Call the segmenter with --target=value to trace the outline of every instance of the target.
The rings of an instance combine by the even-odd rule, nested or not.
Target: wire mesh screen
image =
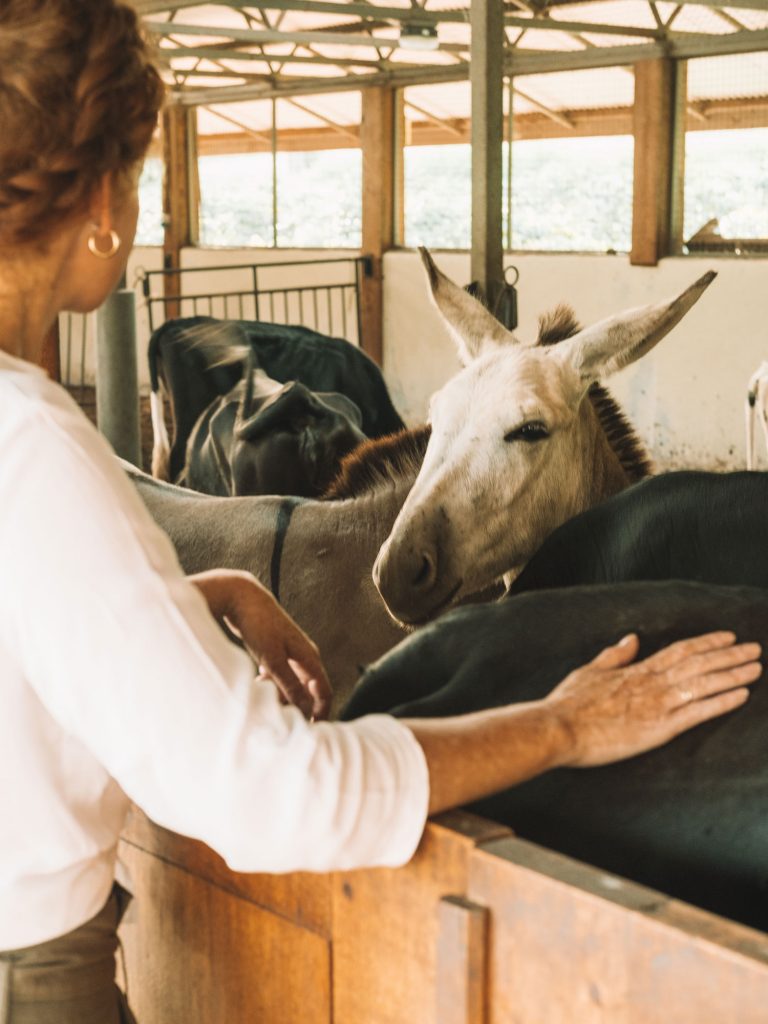
[[[696,59],[688,62],[683,231],[684,247],[688,252],[722,251],[735,253],[768,252],[768,52]]]
[[[633,136],[634,74],[629,66],[513,77],[512,84],[512,147],[504,146],[504,227],[506,247],[518,250],[602,252],[630,251],[631,239],[634,141]]]
[[[634,145],[633,133],[634,75],[630,66],[518,76],[507,81],[504,94],[503,195],[503,241],[506,249],[545,251],[628,251],[631,243],[632,194]],[[471,95],[469,83],[449,83],[409,87],[403,93],[405,116],[404,180],[405,184],[404,242],[409,246],[420,244],[450,248],[470,247],[471,196]]]

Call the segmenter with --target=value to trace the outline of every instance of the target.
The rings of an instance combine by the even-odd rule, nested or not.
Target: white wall
[[[535,335],[538,315],[562,301],[571,305],[584,326],[623,309],[664,299],[682,290],[708,269],[716,269],[718,277],[686,317],[649,356],[612,378],[610,385],[650,448],[659,468],[686,467],[729,469],[744,467],[744,402],[748,378],[761,360],[768,358],[768,259],[682,257],[665,259],[655,268],[632,267],[624,256],[528,254],[506,259],[519,268],[519,333],[523,338]],[[429,299],[426,279],[417,253],[393,251],[384,260],[384,331],[385,373],[396,404],[410,424],[424,421],[429,396],[460,368],[452,344]],[[469,256],[462,253],[435,253],[437,264],[460,285],[469,280]]]

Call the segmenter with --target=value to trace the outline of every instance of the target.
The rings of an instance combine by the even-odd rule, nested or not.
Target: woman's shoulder
[[[123,475],[111,449],[65,388],[54,382],[41,369],[0,353],[0,451],[4,452],[0,464],[0,489],[20,487],[22,477],[39,494],[44,482],[57,482],[57,489],[83,493],[95,483],[109,491],[122,490]]]
[[[54,382],[40,368],[0,352],[0,444],[23,444],[24,440],[37,446],[50,445],[57,447],[56,440],[79,447],[90,448],[99,435],[64,387]],[[46,451],[39,451],[43,458]]]
[[[34,532],[35,528],[54,526],[66,543],[76,536],[103,549],[119,535],[123,544],[132,536],[156,559],[157,538],[160,534],[113,451],[65,389],[48,378],[43,372],[10,366],[4,358],[0,362],[0,494],[0,506],[6,511],[0,522],[0,534],[7,538],[15,531]]]

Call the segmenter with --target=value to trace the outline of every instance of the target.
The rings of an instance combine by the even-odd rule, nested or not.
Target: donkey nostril
[[[420,588],[424,588],[433,582],[435,574],[435,564],[433,559],[427,554],[423,554],[421,562],[418,571],[412,581],[413,586]]]

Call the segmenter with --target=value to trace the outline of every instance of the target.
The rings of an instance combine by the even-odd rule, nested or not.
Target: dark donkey
[[[278,393],[276,382],[300,384],[272,401],[290,419],[313,412],[317,420],[318,408],[312,410],[308,392],[344,395],[360,410],[350,420],[368,437],[377,437],[402,429],[403,423],[392,405],[380,370],[361,350],[343,339],[326,337],[303,327],[244,321],[219,321],[206,316],[169,321],[156,331],[150,341],[148,357],[152,392],[152,415],[154,435],[153,474],[156,478],[178,482],[184,473],[189,439],[202,415],[209,410],[208,420],[216,413],[211,407],[223,396],[230,395],[242,379],[245,360],[249,352],[265,375],[254,390],[264,392],[270,382]],[[163,412],[163,391],[169,398],[173,425],[172,439],[168,439]],[[261,486],[259,493],[271,490]],[[275,408],[269,414],[275,420]]]
[[[510,588],[510,594],[545,588],[639,580],[685,579],[719,584],[768,585],[768,473],[746,472],[720,473],[680,471],[646,479],[570,520],[551,533]]]
[[[321,494],[338,472],[342,458],[366,439],[360,428],[362,420],[359,408],[342,394],[313,392],[298,381],[282,384],[273,380],[254,365],[253,353],[248,352],[243,379],[224,395],[213,400],[204,410],[193,427],[186,445],[185,465],[177,479],[177,483],[204,493],[220,496],[275,494],[314,496]]]
[[[744,923],[768,931],[768,685],[758,682],[748,703],[734,713],[698,727],[659,749],[617,764],[595,769],[559,769],[474,805],[475,811],[512,827],[518,835]],[[542,698],[569,673],[629,631],[640,633],[642,658],[675,640],[717,629],[733,629],[740,639],[758,641],[768,651],[768,590],[704,585],[691,582],[667,581],[572,588],[519,595],[494,604],[458,609],[405,640],[366,673],[343,713],[344,719],[385,710],[404,717],[444,716]]]

